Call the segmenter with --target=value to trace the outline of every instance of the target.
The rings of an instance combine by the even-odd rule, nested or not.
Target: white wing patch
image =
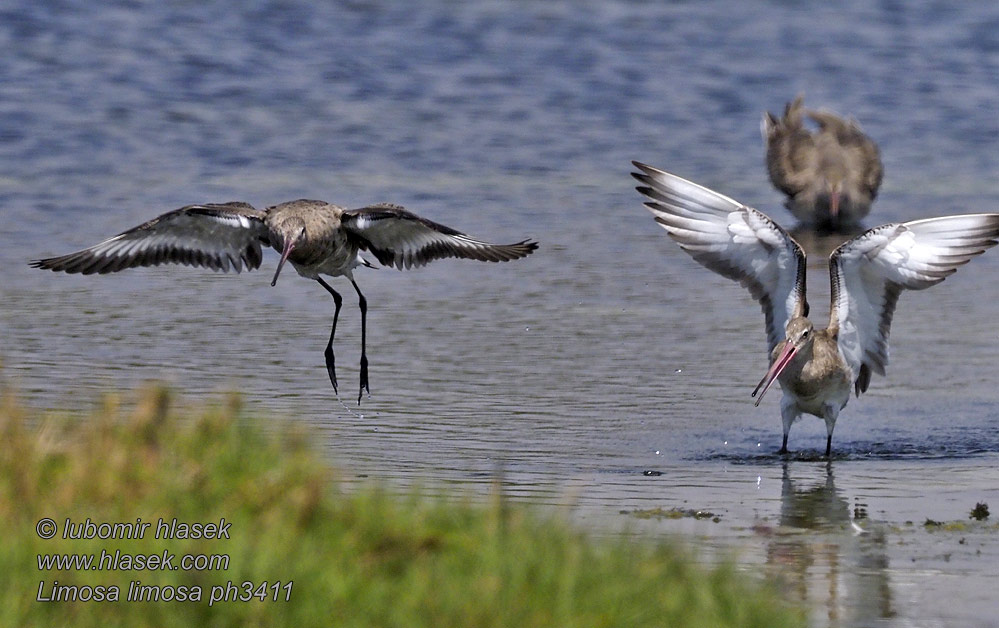
[[[236,227],[244,229],[250,229],[251,225],[250,221],[246,216],[235,214],[222,214],[210,216],[209,218],[229,227]]]
[[[900,293],[904,290],[920,290],[939,283],[968,261],[996,244],[999,236],[999,214],[972,214],[929,219],[877,227],[841,245],[831,256],[832,308],[829,327],[839,327],[838,342],[840,351],[852,370],[854,380],[862,376],[862,368],[883,375],[889,360],[888,342],[893,314]],[[865,382],[858,389],[858,394],[866,388]]]
[[[769,352],[784,338],[787,321],[800,312],[803,316],[808,307],[805,302],[804,253],[789,235],[766,215],[715,192],[676,176],[637,162],[632,162],[643,172],[632,175],[646,186],[638,186],[638,191],[650,199],[645,205],[678,244],[702,265],[726,277],[741,282],[760,303],[765,315]]]

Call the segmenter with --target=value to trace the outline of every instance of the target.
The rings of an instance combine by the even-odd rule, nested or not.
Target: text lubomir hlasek
[[[136,518],[135,522],[109,522],[95,523],[89,518],[82,522],[74,522],[68,518],[64,522],[62,539],[142,539],[155,524],[155,539],[230,539],[229,530],[232,524],[223,517],[217,522],[200,522],[190,523],[182,522],[175,518],[169,519],[159,518],[156,524],[145,522],[140,518]]]

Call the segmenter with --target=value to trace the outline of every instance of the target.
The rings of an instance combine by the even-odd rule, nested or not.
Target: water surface
[[[773,455],[781,440],[777,393],[755,409],[748,394],[766,368],[762,315],[742,288],[695,265],[651,220],[629,178],[630,160],[639,159],[710,186],[793,225],[764,174],[759,119],[802,91],[807,102],[855,116],[881,146],[887,175],[869,224],[959,212],[999,211],[999,7],[932,3],[548,2],[379,2],[314,6],[293,1],[179,6],[13,0],[0,13],[0,200],[2,207],[0,346],[4,381],[40,407],[88,406],[104,391],[161,379],[192,398],[239,390],[253,413],[303,421],[351,478],[481,494],[498,480],[508,495],[563,507],[593,530],[691,534],[704,540],[705,561],[734,555],[745,570],[786,578],[789,594],[812,604],[815,625],[996,625],[995,529],[983,524],[958,532],[923,527],[924,521],[964,521],[977,501],[999,508],[998,252],[987,254],[933,290],[903,295],[894,324],[890,371],[839,416],[831,465],[820,459],[825,426],[809,417],[792,429],[790,462]],[[265,257],[265,271],[237,276],[183,268],[147,269],[106,277],[63,276],[31,270],[26,260],[76,250],[185,203],[240,199],[263,206],[304,196],[351,206],[393,201],[438,221],[495,242],[537,238],[542,248],[527,260],[501,265],[446,260],[414,272],[362,271],[357,277],[368,299],[372,397],[354,407],[360,334],[356,301],[349,284],[336,340],[343,404],[332,394],[322,362],[333,306],[324,289],[289,272],[269,287],[275,254]],[[837,243],[807,238],[813,311],[824,313],[829,291],[823,254]],[[720,520],[639,519],[628,512],[659,507],[712,510]]]

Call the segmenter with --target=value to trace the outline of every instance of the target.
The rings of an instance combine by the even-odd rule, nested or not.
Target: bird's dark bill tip
[[[764,376],[757,385],[752,394],[757,399],[754,405],[758,406],[762,399],[773,383],[790,362],[797,352],[797,348],[789,342],[785,346],[784,350],[773,363]],[[757,398],[757,392],[760,394]]]

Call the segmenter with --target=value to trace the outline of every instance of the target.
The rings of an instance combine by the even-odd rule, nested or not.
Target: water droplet
[[[762,477],[760,476],[758,476],[757,481],[757,489],[759,489],[761,485]]]
[[[724,445],[728,445],[728,441],[727,440],[723,442]]]
[[[660,450],[656,450],[655,453],[656,455],[660,455]]]

